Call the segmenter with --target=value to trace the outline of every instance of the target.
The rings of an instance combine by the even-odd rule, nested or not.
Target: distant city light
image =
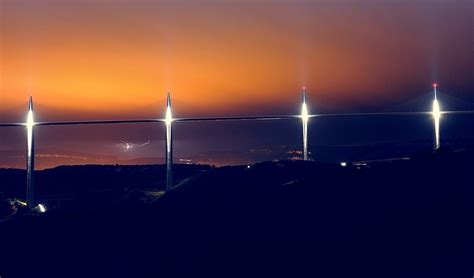
[[[347,165],[347,163],[346,162],[342,162],[339,164],[343,167],[346,167]]]
[[[42,204],[38,204],[39,211],[42,213],[46,212],[46,207]]]
[[[27,203],[23,201],[19,200],[16,200],[17,203],[23,206],[27,206]]]

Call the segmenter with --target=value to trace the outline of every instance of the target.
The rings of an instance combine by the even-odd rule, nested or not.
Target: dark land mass
[[[83,165],[79,166],[61,166],[51,169],[35,171],[35,193],[38,202],[45,203],[50,207],[59,207],[63,209],[97,209],[119,204],[129,199],[146,198],[147,194],[151,197],[155,193],[165,190],[166,186],[166,169],[164,165],[138,165],[132,166],[114,165]],[[15,169],[0,169],[0,194],[6,197],[24,199],[26,179],[26,171]],[[187,165],[175,164],[174,169],[174,176],[175,184],[179,184],[193,177],[195,178],[213,168],[205,165]]]
[[[412,155],[409,160],[403,160],[342,167],[338,164],[295,161],[268,162],[256,164],[249,168],[244,166],[198,169],[189,166],[195,173],[180,176],[180,186],[151,202],[144,202],[141,194],[131,194],[101,207],[76,204],[65,208],[60,207],[37,216],[18,216],[0,224],[0,276],[5,277],[404,277],[471,277],[474,273],[474,184],[474,151],[455,152],[441,149],[436,155],[428,151]],[[137,169],[126,179],[121,174],[122,165],[94,171],[76,167],[56,169],[76,181],[76,186],[93,186],[84,184],[86,179],[97,179],[97,183],[109,188],[137,181],[136,190],[149,187],[137,184],[143,177]],[[39,183],[52,185],[48,190],[59,190],[53,177],[44,171],[38,178]]]

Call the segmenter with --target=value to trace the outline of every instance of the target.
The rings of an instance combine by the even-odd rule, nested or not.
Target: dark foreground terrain
[[[150,204],[131,198],[104,208],[73,208],[52,210],[39,216],[17,217],[0,225],[0,274],[2,278],[19,277],[282,277],[472,277],[474,273],[474,154],[469,152],[446,152],[435,154],[428,153],[412,156],[410,160],[345,167],[334,164],[322,164],[311,162],[270,162],[257,164],[251,167],[228,167],[211,169],[186,181],[182,185]]]

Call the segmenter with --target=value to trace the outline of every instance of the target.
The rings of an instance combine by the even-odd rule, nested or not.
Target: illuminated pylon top
[[[30,94],[29,101],[28,110],[31,111],[33,111],[33,98]]]
[[[35,125],[34,116],[34,111],[33,100],[32,96],[30,96],[29,101],[28,107],[28,111],[26,123],[27,128],[31,128]]]

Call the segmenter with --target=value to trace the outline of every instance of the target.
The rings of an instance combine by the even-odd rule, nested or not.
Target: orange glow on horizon
[[[443,6],[445,19],[451,19],[456,28],[440,28],[422,5],[385,6],[381,4],[341,5],[282,2],[272,4],[256,3],[211,4],[170,4],[165,2],[136,4],[132,1],[86,3],[65,1],[52,4],[43,4],[30,0],[2,2],[0,69],[0,100],[5,107],[19,107],[27,102],[27,95],[33,94],[36,102],[56,118],[69,114],[76,114],[86,118],[101,114],[162,115],[162,110],[156,111],[164,102],[167,90],[173,93],[174,110],[182,114],[235,114],[246,112],[247,107],[268,106],[277,110],[299,101],[299,88],[307,84],[313,100],[326,103],[379,102],[395,97],[402,88],[413,88],[431,78],[433,64],[430,43],[432,30],[437,30],[438,53],[452,53],[448,60],[439,59],[440,69],[457,74],[444,76],[443,83],[460,83],[470,76],[468,62],[459,64],[463,55],[470,53],[469,44],[458,43],[454,47],[450,40],[462,38],[469,26],[461,20],[469,17],[469,11],[461,6]]]

